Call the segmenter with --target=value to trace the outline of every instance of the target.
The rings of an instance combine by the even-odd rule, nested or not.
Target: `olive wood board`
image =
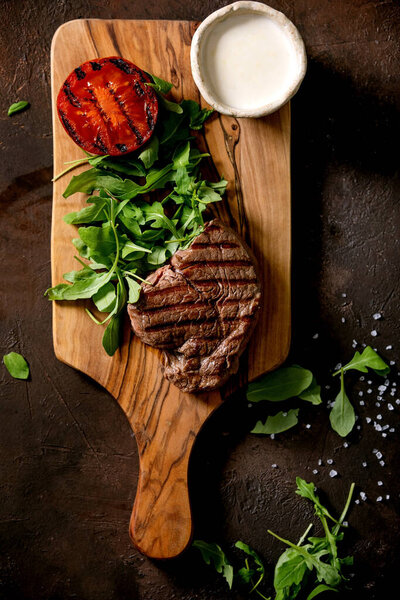
[[[192,522],[187,479],[189,458],[193,444],[204,422],[223,400],[222,391],[197,394],[184,393],[163,378],[159,360],[159,351],[145,345],[133,336],[127,319],[124,327],[123,344],[112,358],[102,349],[103,328],[95,324],[84,311],[85,302],[53,302],[53,334],[55,354],[59,360],[85,373],[109,391],[119,403],[129,420],[138,444],[140,473],[130,526],[131,539],[141,552],[153,558],[171,558],[181,553],[191,541]],[[215,180],[222,175],[229,181],[226,197],[215,209],[224,222],[235,228],[250,245],[259,263],[264,289],[262,314],[241,364],[241,382],[250,381],[280,365],[286,359],[290,342],[290,272],[291,248],[290,171],[290,104],[269,116],[259,119],[240,119],[216,114],[207,122],[201,144],[210,152],[214,166],[210,169]],[[109,56],[122,56],[145,70],[173,83],[172,96],[179,101],[184,98],[196,100],[206,107],[192,79],[190,64],[190,43],[198,23],[188,21],[114,20],[83,19],[67,22],[58,29],[53,39],[51,57],[54,148],[54,174],[60,173],[65,167],[64,163],[82,157],[82,150],[68,137],[59,121],[55,108],[58,90],[69,73],[86,60]],[[51,245],[52,285],[62,282],[64,273],[77,268],[71,239],[76,236],[76,229],[62,221],[65,214],[83,207],[86,199],[82,193],[65,199],[62,194],[72,174],[68,174],[54,183]]]

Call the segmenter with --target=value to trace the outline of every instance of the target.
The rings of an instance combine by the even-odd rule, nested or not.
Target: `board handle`
[[[155,559],[174,558],[183,552],[191,542],[193,528],[188,486],[188,468],[191,451],[197,435],[208,416],[222,403],[220,392],[199,395],[185,394],[164,380],[163,385],[165,392],[157,394],[157,398],[143,403],[143,413],[135,401],[136,409],[132,413],[130,420],[135,433],[139,451],[140,471],[136,496],[130,523],[130,536],[135,546],[144,554]]]

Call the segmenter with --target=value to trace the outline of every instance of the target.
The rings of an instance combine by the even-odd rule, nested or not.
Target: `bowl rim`
[[[202,96],[214,109],[223,114],[238,117],[247,117],[256,118],[267,115],[277,110],[292,98],[298,90],[306,73],[307,65],[307,57],[304,42],[296,26],[282,13],[263,3],[250,0],[240,0],[221,8],[210,14],[200,25],[193,36],[190,53],[191,59],[191,66],[193,78]],[[291,39],[297,58],[297,68],[288,87],[273,101],[251,109],[241,109],[229,106],[214,96],[201,69],[201,47],[208,32],[218,23],[237,13],[256,13],[266,15],[284,30]]]

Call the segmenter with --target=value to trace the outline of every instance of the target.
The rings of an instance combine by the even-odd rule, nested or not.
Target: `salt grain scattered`
[[[329,459],[326,461],[328,465],[332,465],[334,461],[331,459]]]
[[[371,336],[376,337],[378,334],[379,333],[375,330],[373,330],[369,333],[371,333]]]
[[[395,361],[391,360],[389,364],[392,366],[395,365]]]
[[[373,449],[372,452],[373,454],[377,454],[378,452],[378,450],[377,449]]]
[[[342,365],[343,364],[339,363],[336,365],[334,370],[336,371],[340,369],[341,369]]]
[[[310,429],[311,428],[311,424],[306,424],[306,429]]]
[[[382,315],[379,313],[375,313],[373,316],[374,321],[375,320],[377,320],[381,319]]]
[[[378,496],[376,500],[377,502],[381,502],[383,500],[382,496]]]
[[[367,466],[367,462],[363,461],[365,462],[362,462],[362,465],[365,469]]]
[[[390,434],[391,433],[394,433],[395,432],[395,428],[393,427],[389,429]]]
[[[382,416],[383,415],[379,414],[376,416],[377,420],[382,420]]]
[[[362,501],[366,501],[367,497],[366,493],[362,491],[360,493],[360,497]]]
[[[323,462],[322,463],[322,459],[318,459],[318,465],[321,466],[322,466]]]
[[[385,438],[387,437],[387,433],[382,433],[382,437]]]
[[[347,294],[346,293],[342,293],[342,297],[345,298],[347,297]]]
[[[390,499],[390,495],[388,494],[385,496],[386,500],[389,500]]]
[[[276,468],[279,466],[275,463],[271,465],[272,468]]]
[[[395,402],[398,406],[400,403],[400,399],[396,399]]]
[[[314,339],[318,339],[319,335],[320,334],[316,333],[311,337]]]
[[[386,385],[381,385],[378,387],[378,391],[382,393],[384,393],[386,391],[387,387]]]
[[[319,473],[320,472],[316,469],[315,469],[311,472],[315,475]]]
[[[368,388],[367,391],[368,394],[371,394],[373,390],[370,388]]]
[[[364,406],[365,404],[365,403],[362,399],[359,403],[360,406]]]
[[[379,481],[377,482],[378,486],[383,486],[383,482],[381,481]]]
[[[387,345],[385,349],[388,350],[390,350],[394,347],[391,345]]]
[[[388,410],[393,411],[394,409],[394,407],[390,402],[387,406]]]
[[[360,382],[361,381],[364,381],[365,379],[365,378],[363,375],[359,377]]]
[[[382,407],[381,406],[381,403],[379,402],[375,402],[375,406],[378,408]]]
[[[275,439],[275,434],[271,434],[270,437],[270,439],[273,439],[271,440]]]
[[[348,448],[349,446],[348,442],[346,440],[343,444],[344,449],[345,448]]]
[[[358,499],[356,499],[355,502],[355,504],[360,504],[360,500]]]
[[[372,419],[370,417],[366,417],[366,421],[368,424],[372,422],[371,421]]]
[[[385,462],[382,460],[379,461],[380,466],[383,466],[381,467],[385,466]]]
[[[376,458],[379,460],[382,459],[382,455],[383,456],[381,452],[379,451],[378,451],[374,454],[376,454]]]
[[[332,469],[329,473],[329,476],[332,478],[336,477],[338,474],[336,470]]]
[[[343,316],[341,319],[342,324],[343,323],[347,322],[346,321],[346,320]]]
[[[356,428],[359,432],[361,430],[361,426],[359,425],[358,424]]]

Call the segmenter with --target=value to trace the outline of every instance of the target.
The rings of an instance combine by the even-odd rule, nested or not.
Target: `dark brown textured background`
[[[5,599],[154,600],[221,600],[238,597],[191,551],[180,559],[159,565],[141,557],[129,543],[127,528],[134,497],[138,467],[136,445],[126,420],[117,403],[88,379],[54,359],[51,335],[51,306],[41,295],[50,283],[50,240],[52,156],[49,57],[52,34],[61,23],[78,17],[200,19],[226,3],[208,1],[118,0],[1,0],[0,5],[0,130],[1,258],[0,343],[2,354],[14,350],[27,356],[33,377],[27,383],[14,380],[1,367],[0,434],[0,597]],[[325,386],[324,401],[334,398],[337,384],[328,375],[337,362],[352,357],[352,341],[372,343],[387,360],[399,361],[400,225],[399,197],[400,7],[396,1],[344,0],[271,0],[270,5],[287,13],[304,36],[310,65],[303,86],[293,102],[293,338],[291,360],[314,369]],[[352,480],[369,498],[353,506],[344,550],[355,555],[353,586],[365,600],[390,597],[400,568],[399,467],[400,407],[387,391],[381,408],[375,407],[378,379],[348,376],[348,387],[357,408],[361,428],[351,435],[349,448],[329,429],[326,409],[303,408],[300,426],[274,440],[247,435],[257,416],[266,416],[268,408],[249,408],[242,397],[228,402],[206,426],[196,446],[192,462],[191,481],[196,537],[220,542],[228,552],[236,539],[245,540],[262,555],[270,569],[283,547],[265,532],[269,528],[296,541],[312,517],[312,508],[293,494],[295,475],[315,480],[334,510],[340,510]],[[385,438],[364,420],[382,413],[381,423],[399,428]],[[8,119],[7,106],[18,99],[30,100],[31,110]],[[382,468],[371,450],[381,450],[385,464]],[[396,364],[389,381],[400,384]],[[372,314],[380,310],[383,319],[374,322]],[[335,479],[328,476],[332,467],[340,474]],[[366,406],[359,406],[361,389]],[[386,409],[391,400],[396,410]]]

